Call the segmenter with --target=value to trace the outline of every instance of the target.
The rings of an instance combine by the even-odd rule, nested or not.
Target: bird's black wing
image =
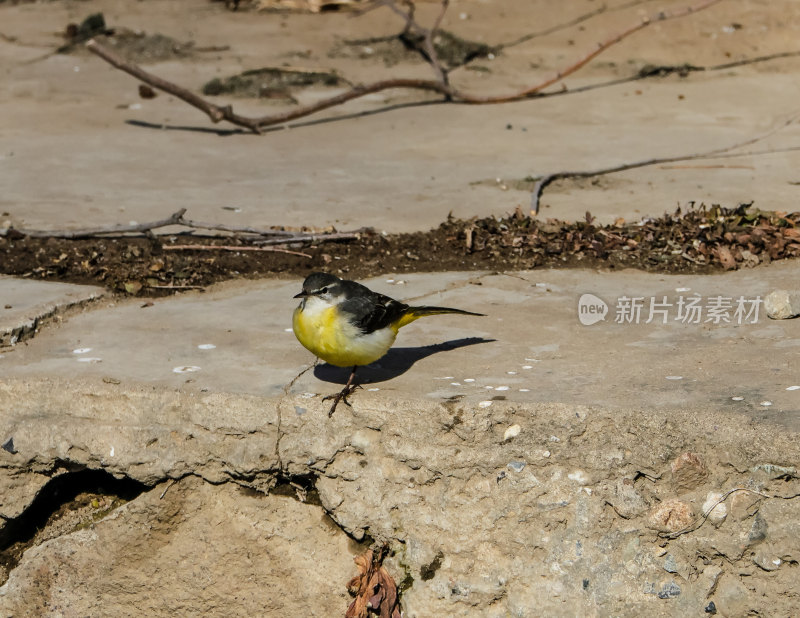
[[[358,283],[344,280],[340,283],[345,285],[348,298],[341,303],[341,310],[347,314],[351,320],[365,335],[386,327],[395,322],[407,312],[409,306],[384,295],[372,291]]]

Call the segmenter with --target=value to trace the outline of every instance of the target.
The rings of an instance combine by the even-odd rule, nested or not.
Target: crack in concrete
[[[23,318],[25,322],[16,326],[7,327],[0,332],[0,348],[13,346],[19,343],[31,340],[42,330],[54,322],[60,322],[81,311],[105,297],[105,292],[100,292],[90,297],[68,302],[64,304],[55,304],[51,307],[41,310],[36,316]]]
[[[48,528],[57,522],[53,517],[63,511],[81,495],[86,494],[108,497],[120,502],[101,512],[103,518],[120,506],[135,499],[149,488],[145,485],[127,476],[120,479],[115,478],[109,471],[86,468],[78,469],[68,469],[59,474],[54,474],[25,509],[16,517],[3,517],[5,524],[0,531],[0,575],[4,575],[3,583],[18,564],[28,549],[49,539],[63,536],[64,532],[51,537],[48,533]],[[91,513],[91,520],[95,522],[96,510]]]
[[[306,373],[318,364],[319,359],[315,359],[313,362],[299,372],[289,383],[284,386],[282,395],[277,403],[277,424],[276,429],[275,456],[277,460],[279,470],[284,471],[280,450],[280,443],[283,436],[282,425],[282,408],[286,398],[289,396],[291,389],[298,380]]]

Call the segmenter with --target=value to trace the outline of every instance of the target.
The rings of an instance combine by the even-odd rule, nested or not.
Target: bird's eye
[[[324,287],[320,289],[320,293],[322,294],[326,294],[328,292],[328,288],[326,287]]]

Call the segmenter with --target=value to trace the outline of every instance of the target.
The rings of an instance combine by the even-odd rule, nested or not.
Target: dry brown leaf
[[[726,270],[731,270],[736,268],[736,260],[733,255],[729,247],[723,245],[718,247],[715,252],[720,262]]]
[[[345,618],[369,618],[370,612],[383,618],[401,618],[396,585],[393,579],[382,565],[387,548],[385,545],[376,553],[370,550],[361,555],[355,557],[354,561],[359,569],[359,574],[351,579],[347,585],[348,590],[355,598],[345,614]]]

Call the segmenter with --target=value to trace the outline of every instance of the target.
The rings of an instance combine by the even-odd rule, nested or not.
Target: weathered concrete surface
[[[335,390],[343,375],[320,366],[282,393],[309,357],[286,331],[298,282],[235,283],[145,307],[136,299],[71,315],[65,324],[0,354],[0,539],[53,479],[90,466],[155,487],[103,519],[32,546],[0,587],[0,615],[109,616],[232,613],[281,617],[342,615],[347,603],[343,585],[354,573],[350,536],[389,542],[395,553],[387,567],[404,589],[406,616],[701,616],[711,600],[724,616],[799,614],[796,586],[798,502],[738,491],[713,510],[714,522],[670,541],[656,531],[695,520],[710,496],[743,486],[769,496],[797,494],[798,414],[798,321],[745,324],[615,324],[612,318],[618,297],[753,296],[796,285],[797,267],[787,264],[712,278],[548,271],[505,275],[398,276],[368,282],[393,296],[486,311],[489,318],[434,318],[403,330],[396,353],[363,373],[375,383],[329,420],[317,394]],[[89,11],[85,3],[0,3],[0,133],[0,226],[71,228],[158,218],[185,206],[193,218],[231,224],[371,226],[392,231],[427,229],[447,216],[503,214],[528,201],[526,192],[502,189],[509,180],[566,169],[587,169],[726,146],[781,126],[797,98],[796,58],[627,84],[495,107],[421,105],[418,94],[384,92],[259,138],[212,126],[202,115],[167,96],[139,101],[135,81],[88,55],[50,55],[67,23],[81,21]],[[110,25],[159,32],[203,45],[233,45],[228,52],[145,67],[194,90],[211,77],[283,62],[336,68],[356,83],[385,77],[383,62],[331,55],[338,40],[395,33],[402,27],[388,12],[374,11],[358,21],[346,15],[297,16],[224,13],[218,3],[94,1],[90,11],[104,11]],[[790,210],[797,204],[796,127],[786,127],[748,155],[676,167],[635,169],[590,183],[558,182],[545,195],[543,214],[575,219],[589,210],[602,221],[656,215],[692,200]],[[796,49],[797,1],[723,3],[690,19],[654,25],[565,83],[571,89],[629,76],[646,63],[714,65]],[[452,78],[475,93],[504,92],[535,82],[642,17],[644,6],[613,7],[595,22],[508,49],[481,71],[459,71]],[[442,25],[468,38],[506,41],[557,25],[595,8],[596,2],[532,0],[495,3],[462,0]],[[267,491],[282,480],[315,487],[323,507],[239,492],[238,485]],[[593,293],[612,306],[606,321],[585,327],[578,322],[577,303],[583,293]],[[427,67],[402,62],[390,70],[396,75],[428,77]],[[261,102],[234,102],[239,113],[268,113]],[[470,336],[496,341],[456,347]],[[311,90],[300,95],[303,103],[324,95]]]
[[[395,552],[387,567],[398,582],[406,582],[403,597],[405,616],[655,616],[700,615],[711,600],[725,616],[743,616],[750,612],[790,616],[798,607],[794,564],[800,561],[800,500],[787,498],[800,492],[796,471],[800,453],[796,436],[733,413],[695,407],[666,414],[642,409],[612,410],[560,404],[522,404],[496,401],[486,408],[459,401],[443,402],[361,393],[355,408],[328,419],[325,405],[296,396],[269,399],[232,395],[183,393],[86,381],[6,380],[0,391],[0,436],[14,436],[17,454],[0,451],[1,474],[59,474],[66,466],[102,468],[155,485],[166,478],[185,478],[161,498],[162,484],[97,523],[30,548],[0,591],[2,615],[20,615],[48,606],[50,615],[125,615],[133,602],[146,614],[196,610],[206,604],[213,614],[245,612],[262,603],[261,615],[337,615],[345,610],[344,584],[354,572],[347,538],[321,523],[322,511],[282,497],[258,497],[240,492],[224,480],[267,489],[277,479],[311,478],[325,512],[349,535],[389,542]],[[709,493],[748,488],[726,497],[727,515],[717,529],[709,522],[672,540],[658,536],[657,528],[673,532],[687,523],[696,524]],[[654,510],[674,499],[692,516],[685,523],[654,524]],[[30,500],[13,486],[3,492],[3,501]]]
[[[52,615],[118,614],[140,595],[144,613],[195,611],[204,604],[223,615],[226,604],[245,614],[261,603],[263,615],[336,615],[347,607],[344,585],[355,572],[348,538],[391,544],[390,573],[402,584],[405,616],[699,615],[711,600],[724,616],[745,616],[749,610],[789,615],[799,607],[793,565],[800,561],[799,501],[779,499],[800,493],[797,390],[798,320],[755,319],[723,323],[646,320],[647,304],[639,323],[615,323],[618,297],[701,297],[703,306],[715,296],[756,298],[797,279],[798,266],[787,263],[710,277],[649,275],[637,272],[539,271],[509,274],[461,273],[383,277],[366,283],[405,300],[456,306],[487,313],[487,317],[440,316],[403,329],[396,351],[362,374],[371,381],[330,419],[319,394],[336,390],[346,373],[322,365],[294,380],[310,358],[287,330],[299,281],[240,281],[146,305],[137,299],[88,306],[0,358],[0,480],[0,541],[52,479],[89,467],[158,487],[98,522],[44,535],[14,563],[0,592],[0,608],[9,615],[39,613],[46,602]],[[287,481],[311,492],[322,508],[280,498],[240,494],[236,485],[268,493]],[[589,292],[609,304],[605,321],[581,325],[578,299]],[[722,498],[702,527],[672,540],[660,536],[694,524]],[[182,479],[169,489],[184,507],[156,497],[166,479]],[[308,548],[316,548],[322,569],[309,570]],[[236,524],[211,526],[230,512]],[[319,522],[323,510],[341,531]],[[275,534],[292,541],[271,550]]]
[[[72,308],[98,299],[105,295],[105,290],[99,287],[37,281],[12,277],[0,276],[0,348],[12,345],[28,337],[33,336],[42,321],[53,316],[62,316]]]
[[[381,59],[336,54],[343,40],[398,34],[404,24],[389,11],[374,10],[355,20],[349,14],[291,15],[226,12],[219,3],[153,2],[143,4],[117,0],[95,0],[90,7],[80,3],[4,3],[0,44],[1,213],[18,227],[69,228],[159,219],[185,206],[192,218],[229,224],[370,226],[395,232],[436,227],[450,212],[459,217],[506,213],[530,202],[527,192],[498,189],[514,179],[566,170],[592,170],[628,162],[702,152],[739,143],[781,125],[800,97],[796,58],[603,87],[546,98],[495,106],[425,105],[429,95],[405,91],[385,91],[302,120],[258,138],[209,121],[202,113],[165,94],[149,101],[138,98],[137,81],[88,54],[47,55],[64,41],[56,34],[95,11],[104,11],[109,26],[163,34],[201,46],[230,46],[229,50],[145,65],[145,69],[197,92],[206,81],[260,67],[289,65],[337,70],[354,84],[393,77],[431,78],[430,67],[407,58],[388,68]],[[600,221],[656,215],[693,200],[732,205],[752,200],[762,209],[790,210],[796,202],[799,160],[796,129],[787,128],[751,150],[780,152],[631,170],[590,183],[565,181],[549,188],[542,214],[577,220],[589,209]],[[647,64],[713,66],[796,49],[799,10],[796,0],[723,2],[690,18],[657,24],[621,43],[562,84],[571,91],[628,77]],[[548,78],[609,37],[655,11],[682,5],[671,1],[660,7],[610,2],[608,12],[577,27],[559,29],[476,64],[484,69],[454,71],[451,82],[475,94],[509,93]],[[496,44],[557,27],[598,8],[596,1],[574,0],[554,6],[552,0],[461,1],[446,14],[442,27],[469,39]],[[232,104],[239,114],[260,116],[283,108],[261,101],[218,97],[218,104]],[[419,18],[427,25],[434,19],[435,3],[421,3]],[[313,89],[296,94],[307,104],[333,92]]]
[[[762,306],[757,317],[735,317],[736,298],[756,299],[800,279],[800,265],[789,262],[713,276],[651,275],[635,271],[544,270],[506,274],[486,273],[417,274],[376,278],[365,282],[375,289],[411,302],[452,306],[485,313],[487,317],[437,316],[416,322],[401,331],[394,349],[382,361],[360,371],[367,388],[378,389],[387,404],[395,398],[424,396],[438,401],[457,396],[472,404],[498,397],[521,403],[554,402],[667,410],[711,405],[800,429],[800,390],[786,390],[800,384],[800,320],[768,320]],[[64,327],[43,333],[0,361],[0,377],[91,377],[180,388],[188,392],[225,392],[276,396],[314,359],[298,344],[289,326],[300,281],[232,282],[214,287],[207,292],[154,301],[151,307],[137,299],[123,300],[72,316]],[[291,391],[316,396],[336,391],[350,372],[321,364],[295,382]],[[579,323],[579,297],[590,292],[609,305],[605,320],[587,326]],[[616,323],[620,297],[644,298],[639,323]],[[698,296],[704,310],[697,323],[677,321],[679,300]],[[728,321],[710,322],[705,308],[718,296],[731,299]],[[661,303],[666,296],[667,321],[657,311],[648,324],[650,302]],[[362,391],[353,396],[356,407]]]
[[[349,600],[344,586],[334,586],[319,574],[346,573],[354,568],[351,557],[357,546],[326,518],[322,508],[284,497],[260,495],[231,484],[215,486],[191,477],[167,488],[158,486],[97,523],[32,548],[0,593],[0,616],[127,616],[133,615],[274,616],[341,616]]]

